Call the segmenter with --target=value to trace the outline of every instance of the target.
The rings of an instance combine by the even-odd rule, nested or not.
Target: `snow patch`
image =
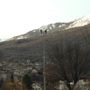
[[[21,36],[17,37],[17,39],[26,39],[28,37],[24,36]]]
[[[48,26],[46,25],[47,26],[43,26],[38,29],[44,30],[48,29]]]
[[[52,30],[52,27],[49,27],[50,30]]]
[[[53,28],[55,28],[55,24],[52,24]]]
[[[23,36],[14,37],[7,40],[7,41],[14,40],[26,39],[28,38],[28,37],[21,35]]]
[[[63,24],[59,25],[59,27],[62,27],[66,25],[67,24]]]

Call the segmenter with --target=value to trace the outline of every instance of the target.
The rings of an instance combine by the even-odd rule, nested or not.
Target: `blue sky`
[[[61,22],[68,22],[81,17],[86,16],[90,16],[90,0],[0,0],[0,37],[1,39],[5,39],[21,34],[25,33],[33,29],[38,28],[43,25],[50,24],[48,23]]]

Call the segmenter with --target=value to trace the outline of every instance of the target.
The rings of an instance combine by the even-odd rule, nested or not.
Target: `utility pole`
[[[46,46],[45,37],[43,40],[43,86],[44,84],[43,89],[46,90],[46,82],[45,71],[46,59]],[[47,34],[47,29],[43,30],[40,30],[41,33],[43,37]]]

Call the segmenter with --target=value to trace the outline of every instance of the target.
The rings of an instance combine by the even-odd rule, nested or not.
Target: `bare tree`
[[[54,62],[58,67],[58,71],[59,69],[58,73],[60,76],[60,80],[63,80],[69,89],[69,90],[73,90],[77,82],[81,79],[88,78],[90,74],[90,50],[88,49],[87,48],[87,44],[83,43],[85,44],[81,44],[78,40],[73,42],[73,43],[67,39],[67,42],[64,38],[60,43],[55,45],[52,50],[51,52],[53,52],[52,57],[52,61],[54,61]]]

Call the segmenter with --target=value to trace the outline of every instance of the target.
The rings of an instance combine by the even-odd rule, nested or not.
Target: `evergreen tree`
[[[29,89],[32,89],[32,80],[31,76],[30,76],[27,74],[26,73],[23,77],[22,81],[25,86]]]

